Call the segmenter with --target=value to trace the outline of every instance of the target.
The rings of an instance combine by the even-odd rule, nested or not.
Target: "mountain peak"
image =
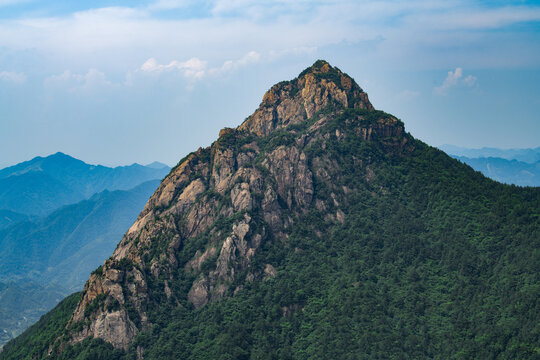
[[[318,61],[295,79],[277,84],[268,91],[258,109],[238,129],[226,128],[220,131],[219,139],[207,148],[191,153],[172,170],[152,196],[134,224],[126,233],[113,254],[89,279],[68,326],[72,345],[88,337],[101,338],[117,348],[127,349],[138,334],[153,325],[148,308],[169,301],[200,308],[216,300],[233,296],[244,284],[256,279],[263,280],[276,275],[271,263],[257,263],[252,259],[263,250],[263,245],[276,239],[286,240],[293,223],[313,209],[329,214],[326,220],[341,223],[345,212],[335,209],[346,197],[342,186],[334,189],[335,194],[316,198],[317,187],[323,182],[328,190],[341,168],[323,151],[343,141],[354,147],[365,141],[368,149],[380,149],[390,154],[409,154],[413,148],[401,122],[390,115],[373,109],[364,91],[349,77],[327,63]],[[367,155],[365,159],[347,160],[357,170],[366,169],[371,160]],[[167,284],[178,284],[175,273],[187,276],[181,292]],[[360,174],[369,180],[373,176],[369,169]],[[153,286],[163,280],[163,286],[159,288]]]
[[[166,164],[162,163],[158,161],[155,161],[151,163],[146,165],[145,166],[149,168],[156,169],[161,169],[168,168],[170,167]]]
[[[310,67],[305,69],[303,72],[314,72],[318,71],[327,72],[333,67],[325,60],[321,59],[319,59]],[[302,73],[299,75],[301,76],[304,74]]]
[[[261,136],[266,136],[276,130],[292,124],[298,124],[312,118],[316,113],[331,109],[336,110],[351,108],[357,108],[370,110],[374,109],[368,98],[368,96],[352,78],[324,60],[317,60],[313,65],[300,73],[298,77],[290,81],[284,81],[275,85],[265,94],[259,107],[238,129]]]
[[[354,87],[362,91],[362,90],[350,76],[342,72],[339,68],[331,66],[327,61],[323,60],[317,60],[313,65],[309,67],[304,70],[299,74],[298,78],[304,78],[311,75],[320,80],[325,79],[328,81],[332,81],[342,89],[349,90]]]
[[[60,151],[57,152],[46,157],[61,157],[74,158]]]

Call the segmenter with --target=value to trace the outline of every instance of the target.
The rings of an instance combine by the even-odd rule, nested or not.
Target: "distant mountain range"
[[[533,163],[521,162],[521,161],[490,157],[486,158],[470,158],[457,156],[453,156],[457,159],[467,164],[476,170],[481,172],[486,176],[500,182],[508,184],[513,184],[523,186],[540,186],[540,161]]]
[[[57,283],[72,291],[80,289],[92,270],[101,264],[112,252],[124,233],[132,223],[150,196],[159,184],[159,180],[151,180],[129,190],[104,191],[78,203],[60,208],[47,216],[34,221],[25,221],[0,230],[0,280],[30,279],[45,283]]]
[[[112,168],[99,165],[91,165],[60,152],[46,157],[37,157],[31,160],[0,170],[0,209],[13,211],[22,214],[44,216],[61,206],[76,203],[104,190],[128,190],[146,181],[163,178],[169,171],[168,166],[156,162],[146,166],[136,164]]]
[[[136,164],[113,168],[91,165],[62,153],[58,153],[47,157],[40,157],[0,170],[0,346],[32,324],[67,294],[80,289],[92,270],[101,264],[110,255],[125,232],[133,222],[164,176],[171,170],[168,166],[157,162],[144,166]]]
[[[27,215],[19,213],[14,212],[9,210],[0,210],[0,230],[2,229],[23,221],[29,220],[31,217]]]
[[[475,149],[460,147],[446,144],[439,147],[442,150],[449,154],[456,156],[470,158],[499,158],[509,160],[516,160],[520,162],[531,163],[537,163],[540,159],[540,147],[535,148],[505,149],[486,147]]]
[[[443,145],[440,148],[455,158],[467,164],[476,170],[481,172],[486,176],[500,182],[522,186],[540,186],[540,147],[528,149],[505,149],[489,148],[473,149],[463,148],[451,145]]]
[[[19,334],[23,330],[37,321],[43,313],[45,313],[65,297],[68,292],[57,285],[42,285],[32,281],[12,281],[8,282],[0,282],[0,349],[3,344]]]

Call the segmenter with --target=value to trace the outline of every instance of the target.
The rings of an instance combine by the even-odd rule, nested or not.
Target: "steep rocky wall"
[[[211,147],[192,153],[175,167],[152,196],[136,221],[123,238],[112,256],[86,283],[81,300],[68,326],[72,342],[78,342],[87,337],[99,337],[119,348],[127,348],[137,334],[150,326],[147,310],[156,296],[150,289],[150,284],[159,284],[166,298],[178,301],[184,295],[196,309],[222,297],[234,295],[244,282],[257,281],[276,274],[271,263],[261,267],[251,266],[252,259],[265,241],[286,241],[288,229],[294,224],[294,219],[315,206],[320,210],[328,209],[328,220],[343,221],[345,215],[340,206],[350,189],[337,188],[332,181],[342,175],[335,160],[322,154],[309,160],[306,151],[315,147],[324,148],[331,137],[341,140],[351,137],[360,137],[363,141],[378,142],[384,147],[398,153],[409,151],[402,123],[390,115],[374,113],[367,96],[351,78],[324,62],[318,62],[296,79],[275,85],[265,95],[259,109],[236,129],[224,129]],[[194,279],[188,294],[178,294],[172,287],[179,270],[188,273]],[[205,243],[187,260],[178,258],[181,250],[204,235]],[[329,198],[315,198],[314,183],[325,183],[331,193]],[[365,109],[368,113],[351,114],[343,123],[336,120],[351,109]],[[358,165],[366,168],[366,176],[370,176],[369,160],[359,158]],[[329,132],[329,124],[338,124]]]

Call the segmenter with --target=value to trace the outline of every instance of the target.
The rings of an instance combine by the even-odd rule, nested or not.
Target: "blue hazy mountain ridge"
[[[94,194],[106,190],[128,190],[146,181],[163,178],[169,171],[168,165],[152,163],[150,167],[137,164],[112,168],[100,165],[91,165],[65,154],[59,152],[46,157],[38,157],[0,170],[0,209],[7,210],[28,215],[44,216],[65,205],[73,204],[90,197]]]
[[[153,162],[144,166],[148,167],[146,168],[158,169],[169,168],[169,166],[163,163],[156,161]]]
[[[102,263],[113,251],[118,241],[133,222],[159,184],[160,180],[153,180],[142,184],[130,190],[104,191],[76,204],[64,206],[45,217],[34,221],[25,221],[0,231],[0,279],[7,280],[26,278],[47,282],[56,282],[71,290],[79,289],[92,270]]]
[[[509,149],[490,148],[486,147],[477,149],[472,149],[460,147],[452,145],[442,145],[440,148],[451,156],[465,163],[470,166],[475,170],[492,179],[503,183],[524,186],[540,186],[540,147],[535,148]]]
[[[0,229],[2,229],[10,226],[20,222],[30,220],[30,218],[28,215],[15,212],[8,210],[0,210]]]
[[[515,160],[527,163],[536,163],[540,161],[540,147],[533,148],[511,149],[503,149],[490,147],[486,147],[474,149],[445,144],[439,147],[442,150],[451,155],[469,158],[499,158],[509,160]]]
[[[61,206],[76,202],[82,200],[84,197],[68,185],[49,176],[41,172],[29,172],[23,174],[7,177],[0,180],[0,209],[21,213],[41,216]]]
[[[125,232],[133,222],[161,181],[152,179],[129,190],[104,191],[78,203],[62,207],[45,217],[34,220],[27,220],[0,230],[0,346],[19,334],[36,321],[68,294],[80,289],[92,270],[101,264],[108,258]],[[17,297],[25,301],[17,301]]]
[[[522,162],[514,159],[510,160],[493,157],[470,158],[462,156],[454,156],[454,157],[470,166],[475,170],[481,172],[486,176],[497,181],[508,184],[513,184],[521,186],[540,186],[540,161],[533,163]]]
[[[112,168],[98,165],[91,165],[62,153],[58,153],[45,157],[40,157],[0,170],[0,346],[23,331],[66,295],[81,288],[91,271],[102,263],[112,252],[124,233],[134,221],[150,196],[170,169],[167,165],[157,162],[144,166],[137,164]]]
[[[50,309],[66,296],[68,292],[59,286],[50,284],[42,285],[32,281],[19,281],[17,282],[8,282],[4,283],[0,282],[0,347],[6,342],[17,335],[23,330],[34,323],[41,315]]]

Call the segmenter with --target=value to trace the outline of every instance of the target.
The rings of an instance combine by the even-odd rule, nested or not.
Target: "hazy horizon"
[[[446,148],[455,148],[461,150],[477,151],[484,150],[515,151],[526,150],[539,150],[540,147],[532,148],[494,148],[490,147],[472,148],[461,147],[450,144],[443,144],[436,147],[450,154],[457,155],[451,151],[447,151]],[[108,164],[102,163],[92,163],[80,158],[74,157],[75,158],[84,162],[90,165],[100,165],[110,167],[118,167],[135,165],[136,164],[144,166],[148,166],[153,164],[157,162],[172,168],[177,164],[180,158],[176,162],[171,164],[156,160],[145,163],[140,162],[136,161],[131,163]],[[0,170],[9,167],[14,166],[22,162],[29,161],[37,157],[42,157],[44,158],[53,155],[59,152],[55,152],[53,153],[38,155],[32,157],[15,163],[0,163]],[[72,155],[64,153],[65,154],[73,157]]]

